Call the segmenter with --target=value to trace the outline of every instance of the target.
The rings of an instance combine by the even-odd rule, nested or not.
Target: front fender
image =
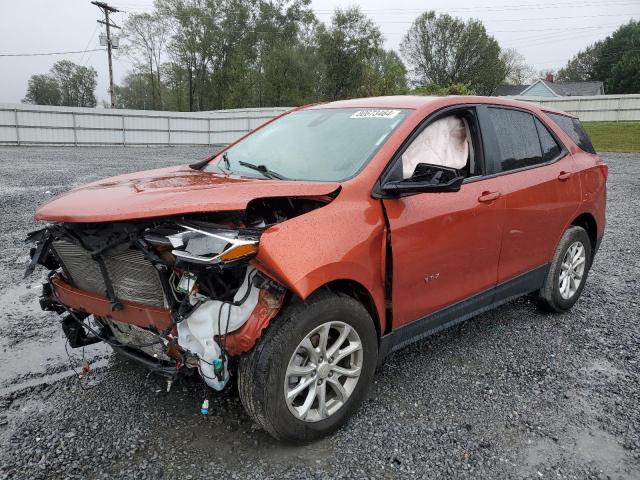
[[[253,261],[253,265],[264,273],[285,286],[302,299],[306,299],[309,295],[322,286],[335,280],[351,280],[360,284],[369,291],[375,303],[379,319],[384,320],[384,260],[386,233],[382,210],[379,202],[373,199],[356,200],[340,195],[336,200],[323,207],[273,226],[263,232],[257,257]]]

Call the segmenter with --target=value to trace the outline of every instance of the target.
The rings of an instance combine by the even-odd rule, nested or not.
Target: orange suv
[[[279,440],[309,441],[338,429],[362,402],[377,364],[395,350],[517,297],[530,294],[548,311],[567,311],[579,298],[604,231],[607,167],[596,154],[578,119],[568,114],[527,103],[488,97],[396,97],[347,100],[301,107],[264,124],[214,156],[194,164],[120,176],[76,188],[39,207],[34,217],[48,224],[27,238],[34,243],[28,273],[39,263],[50,271],[40,301],[43,309],[59,312],[68,341],[74,348],[103,340],[122,354],[171,379],[182,373],[198,373],[211,388],[221,391],[231,377],[236,377],[240,398],[252,419]]]

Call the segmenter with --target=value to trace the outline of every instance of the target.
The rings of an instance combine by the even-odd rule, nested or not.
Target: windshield
[[[411,110],[391,109],[310,109],[290,113],[255,132],[227,150],[224,155],[219,156],[217,164],[209,164],[205,170],[218,169],[243,175],[292,180],[341,181],[352,177],[366,164],[382,145],[388,137],[409,114]]]

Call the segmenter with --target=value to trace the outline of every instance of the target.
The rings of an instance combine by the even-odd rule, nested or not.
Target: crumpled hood
[[[339,187],[339,183],[321,182],[266,180],[234,176],[227,177],[216,173],[194,170],[187,166],[179,166],[140,172],[108,178],[75,188],[50,200],[37,209],[34,219],[55,222],[88,223],[129,220],[177,215],[190,213],[241,210],[252,200],[257,198],[289,196],[319,196],[331,194]]]

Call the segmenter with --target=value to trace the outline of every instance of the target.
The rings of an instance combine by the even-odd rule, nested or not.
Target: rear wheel
[[[274,437],[291,442],[308,442],[331,433],[343,425],[364,399],[375,370],[377,355],[377,343],[376,332],[371,318],[360,303],[349,297],[323,292],[303,302],[299,302],[287,308],[265,333],[256,347],[240,361],[238,375],[240,397],[249,415]]]
[[[590,240],[587,233],[583,228],[576,226],[571,226],[565,233],[559,243],[543,286],[538,294],[538,302],[540,306],[549,311],[560,312],[570,309],[580,296],[584,287],[589,269],[591,265],[592,253]]]

